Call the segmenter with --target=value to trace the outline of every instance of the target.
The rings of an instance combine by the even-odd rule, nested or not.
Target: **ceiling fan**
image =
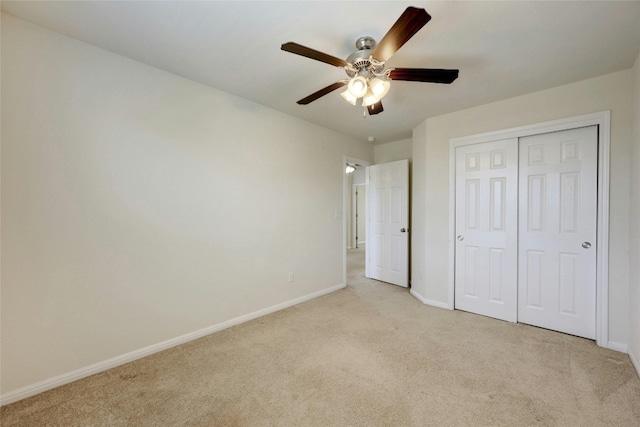
[[[344,69],[349,78],[332,84],[298,101],[299,105],[306,105],[331,92],[346,85],[347,89],[340,95],[348,102],[355,106],[358,99],[362,97],[362,106],[366,108],[370,116],[383,111],[381,99],[388,93],[391,80],[427,82],[451,84],[458,76],[459,69],[396,68],[385,68],[386,61],[430,20],[431,16],[422,8],[408,7],[388,31],[378,44],[372,37],[361,37],[356,42],[357,51],[352,54],[345,60],[324,53],[293,42],[282,44],[281,49],[288,52],[303,56]]]

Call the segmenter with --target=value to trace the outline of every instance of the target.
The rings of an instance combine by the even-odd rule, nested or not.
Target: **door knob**
[[[591,247],[591,243],[589,242],[583,242],[582,245],[583,248],[588,249]]]
[[[464,239],[465,238],[461,235],[458,235],[457,238],[458,241],[463,241]]]
[[[400,228],[402,229],[400,231],[404,233],[404,232],[408,232],[408,229],[404,228]]]

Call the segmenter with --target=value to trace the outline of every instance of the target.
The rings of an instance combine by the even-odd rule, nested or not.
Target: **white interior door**
[[[597,156],[597,126],[582,128],[520,138],[519,191],[520,203],[518,321],[587,338],[595,339],[596,279]]]
[[[455,277],[455,308],[514,322],[517,318],[517,180],[518,143],[517,139],[512,139],[458,147],[456,151],[456,238]]]
[[[368,277],[408,288],[408,237],[409,233],[408,200],[408,159],[394,162],[370,166],[368,170],[369,177],[368,194],[368,226],[366,269]]]

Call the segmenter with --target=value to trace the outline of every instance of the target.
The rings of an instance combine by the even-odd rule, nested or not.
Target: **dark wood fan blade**
[[[341,59],[324,53],[301,45],[293,42],[289,42],[282,45],[281,49],[285,51],[299,55],[322,62],[339,67],[343,67],[347,65],[346,61]]]
[[[408,7],[376,46],[372,55],[375,60],[382,61],[386,61],[432,18],[424,9],[412,7]]]
[[[384,111],[381,100],[380,102],[379,100],[378,102],[367,107],[367,108],[369,115],[373,115],[378,114]]]
[[[298,101],[297,100],[297,104],[306,105],[327,94],[345,85],[345,82],[336,82]]]
[[[391,80],[417,81],[422,82],[442,83],[449,84],[456,80],[460,71],[456,69],[425,69],[403,68],[396,68],[391,70],[389,76]]]

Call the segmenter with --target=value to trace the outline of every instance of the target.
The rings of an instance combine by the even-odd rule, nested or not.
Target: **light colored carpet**
[[[640,426],[640,380],[626,355],[601,348],[591,341],[520,324],[513,324],[458,311],[449,311],[422,305],[404,289],[363,278],[363,249],[349,251],[349,284],[348,288],[39,395],[1,408],[2,426],[254,426],[271,425],[294,426],[463,426],[488,425]]]

